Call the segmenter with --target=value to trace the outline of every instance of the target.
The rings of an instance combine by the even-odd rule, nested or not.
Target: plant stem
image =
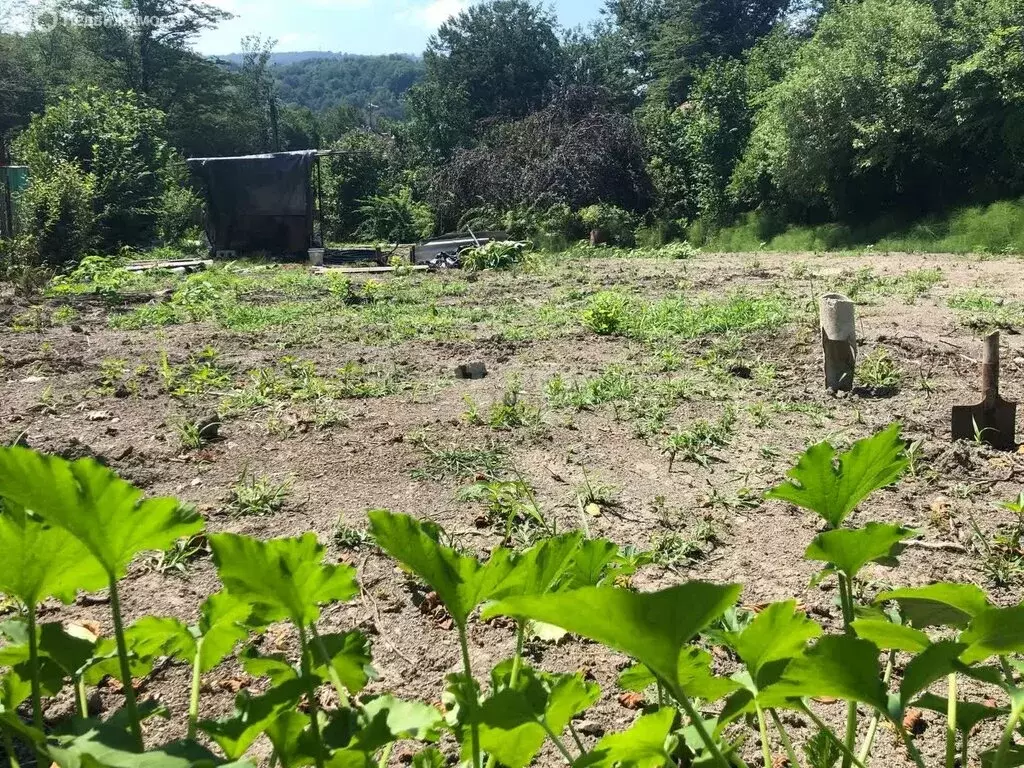
[[[84,678],[81,676],[74,680],[76,705],[80,715],[84,718],[88,718],[88,709],[86,685]]]
[[[300,625],[299,630],[301,651],[301,668],[302,676],[306,684],[311,731],[316,745],[316,752],[315,759],[317,768],[323,768],[324,764],[323,755],[323,745],[319,725],[316,692],[312,676],[309,658],[310,654],[306,628]]]
[[[897,730],[907,749],[908,753],[918,768],[927,768],[919,751],[913,742],[906,730],[901,723],[893,721]]]
[[[946,730],[946,768],[954,768],[956,757],[957,713],[957,684],[956,673],[951,673],[948,677],[947,725]]]
[[[387,768],[394,745],[394,741],[385,746],[378,761],[378,768]]]
[[[29,661],[31,673],[31,696],[33,725],[39,730],[43,729],[40,675],[39,671],[38,642],[36,620],[36,604],[30,601],[27,605],[27,610],[29,645]]]
[[[801,764],[786,730],[775,709],[768,709],[771,715],[779,734],[789,760],[792,764],[792,768],[801,768]]]
[[[315,625],[311,629],[312,636],[317,648],[324,659],[328,670],[328,675],[339,698],[339,705],[347,708],[351,708],[351,703],[348,691],[336,670],[331,662],[329,654],[326,647],[317,631]]]
[[[730,764],[723,755],[712,737],[708,732],[700,715],[693,706],[688,697],[682,689],[678,688],[673,691],[680,704],[690,719],[699,736],[716,763],[724,768],[730,768]]]
[[[473,711],[473,720],[470,727],[471,735],[472,765],[476,768],[481,768],[481,756],[479,732],[479,727],[476,721],[476,710],[478,706],[478,699],[470,661],[466,631],[464,626],[458,625],[458,632],[464,670],[470,701]]]
[[[1010,745],[1013,740],[1013,736],[1018,722],[1024,709],[1024,697],[1021,697],[1018,703],[1016,700],[1014,703],[1000,742],[996,756],[992,764],[992,768],[1004,768]]]
[[[770,746],[766,719],[763,710],[759,704],[755,703],[756,710],[760,735],[762,751],[765,766],[771,766],[773,762]]]
[[[803,706],[803,712],[813,721],[820,731],[824,732],[839,748],[843,754],[851,760],[852,764],[860,768],[865,768],[864,764],[856,757],[843,741],[838,738],[832,731],[805,703]]]
[[[117,587],[116,579],[110,574],[109,592],[110,602],[120,668],[121,680],[125,697],[125,707],[128,713],[130,729],[138,752],[144,751],[144,745],[134,689],[133,689],[128,650],[124,630]]]
[[[858,726],[857,717],[857,706],[855,701],[848,701],[847,708],[845,743],[846,749],[843,756],[842,768],[850,768],[855,744]],[[851,583],[844,574],[840,573],[838,578],[845,633],[850,634],[853,617],[853,604]]]
[[[587,754],[587,751],[582,741],[571,720],[570,720],[568,727],[571,735],[576,745],[580,751],[581,755]]]
[[[570,766],[574,763],[574,759],[558,736],[552,731],[542,716],[538,721],[560,753]]]
[[[4,750],[8,756],[10,768],[20,768],[20,764],[15,754],[13,742],[9,734],[5,731],[2,732]]]
[[[517,621],[516,644],[516,649],[509,681],[509,689],[515,689],[520,672],[525,634],[526,620]],[[488,757],[485,768],[495,768],[497,761],[496,757],[493,753],[488,755]]]
[[[190,698],[188,717],[188,723],[187,738],[190,740],[194,738],[196,731],[198,720],[200,699],[201,677],[201,668],[200,663],[203,638],[199,638],[197,642],[196,653],[193,663]]]
[[[865,741],[858,755],[858,759],[865,764],[869,758],[880,719],[881,714],[876,710],[871,719],[866,736]],[[883,685],[888,686],[894,668],[895,656],[895,651],[889,651],[885,672],[883,676]]]

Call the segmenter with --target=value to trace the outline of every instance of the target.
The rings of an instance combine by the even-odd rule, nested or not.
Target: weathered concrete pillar
[[[853,388],[857,350],[855,318],[855,305],[848,297],[837,293],[830,293],[822,296],[819,303],[821,331],[824,359],[825,382],[828,389],[849,391]]]

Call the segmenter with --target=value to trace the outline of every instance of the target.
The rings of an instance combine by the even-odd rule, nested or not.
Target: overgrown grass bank
[[[786,227],[770,215],[754,213],[746,214],[737,225],[721,230],[704,244],[704,250],[721,252],[776,251],[836,251],[869,248],[886,251],[953,253],[1024,254],[1024,198],[1014,200],[1000,201],[988,205],[964,207],[940,216],[933,216],[910,222],[889,215],[861,225],[850,225],[835,223],[812,226]]]

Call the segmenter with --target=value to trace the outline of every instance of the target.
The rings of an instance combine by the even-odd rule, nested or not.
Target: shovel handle
[[[996,331],[987,335],[984,341],[982,368],[982,392],[984,403],[991,405],[999,398],[999,380],[1000,352],[999,347],[1000,333]]]

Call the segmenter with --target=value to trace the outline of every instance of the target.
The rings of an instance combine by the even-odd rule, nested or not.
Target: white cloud
[[[470,0],[432,0],[426,4],[413,6],[409,10],[409,15],[416,21],[430,28],[435,29],[452,17],[466,9],[471,4]]]

